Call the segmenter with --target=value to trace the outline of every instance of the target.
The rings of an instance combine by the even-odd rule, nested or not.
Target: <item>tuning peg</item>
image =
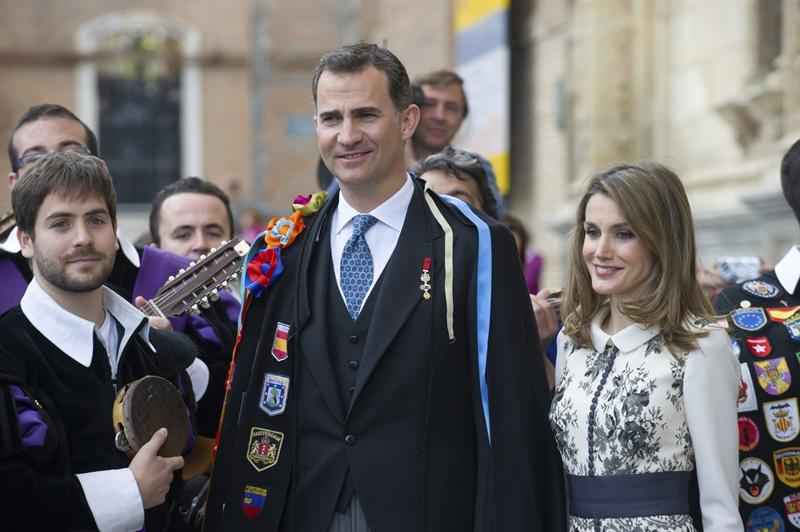
[[[238,274],[239,273],[235,272],[231,274],[230,277],[231,280],[236,280],[238,276]]]
[[[180,269],[179,269],[178,273],[179,275],[184,273],[185,271],[186,270],[182,268]]]
[[[192,261],[189,263],[189,267],[193,267],[197,264],[196,263],[195,261]]]
[[[168,281],[172,281],[176,278],[174,277],[176,276],[172,275],[168,277]]]
[[[211,301],[215,301],[219,300],[219,292],[217,289],[213,289],[209,294],[209,296],[208,296]]]
[[[224,282],[223,280],[220,284],[221,287],[226,288],[228,286],[228,282],[226,279]]]
[[[197,305],[193,305],[189,310],[190,314],[191,314],[195,315],[200,313],[200,310]]]
[[[203,253],[201,256],[200,254],[199,260],[204,260],[206,257],[205,253],[204,255]]]
[[[210,253],[213,253],[217,251],[217,248],[212,247],[210,250]]]
[[[227,244],[229,242],[225,240],[223,240],[220,244],[220,246],[223,246]]]
[[[200,300],[199,305],[204,309],[208,309],[210,306],[210,304],[207,297],[204,297]]]

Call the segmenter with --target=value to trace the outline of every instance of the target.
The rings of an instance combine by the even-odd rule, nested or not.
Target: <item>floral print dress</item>
[[[634,324],[610,337],[600,327],[602,315],[592,322],[592,347],[578,347],[564,334],[559,335],[555,393],[550,412],[550,419],[566,472],[576,476],[610,476],[694,470],[698,451],[704,458],[698,474],[705,531],[743,531],[737,508],[738,482],[736,403],[738,387],[737,364],[724,332],[717,329],[700,343],[701,350],[674,355],[665,344],[658,328],[645,328]],[[690,515],[651,515],[653,516],[596,519],[569,516],[569,531],[577,532],[696,532]]]

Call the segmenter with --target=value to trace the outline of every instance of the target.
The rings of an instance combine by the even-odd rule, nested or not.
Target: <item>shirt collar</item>
[[[62,351],[83,366],[90,367],[92,358],[95,324],[68,311],[59,305],[40,285],[34,276],[20,302],[21,310],[34,327]],[[144,315],[119,295],[106,287],[102,287],[103,293],[104,307],[120,324],[124,330],[124,335],[119,344],[118,350],[120,354],[138,327],[144,323],[138,333],[145,342],[154,350],[149,341],[149,326]]]
[[[412,198],[414,190],[413,182],[408,175],[402,187],[393,195],[367,214],[374,216],[379,221],[393,229],[399,233],[402,229],[404,223],[407,210]],[[340,191],[336,215],[333,224],[334,234],[339,234],[356,215],[363,214],[359,212],[348,203]]]
[[[21,250],[17,235],[17,226],[14,226],[10,231],[6,239],[0,245],[0,249],[9,253],[14,254],[19,253]]]
[[[140,260],[139,255],[134,245],[121,234],[118,228],[117,236],[120,247],[123,254],[136,268],[140,268]],[[5,241],[0,244],[0,250],[13,254],[21,252],[21,248],[17,237],[18,227],[14,226],[9,233]]]
[[[776,265],[774,269],[776,276],[786,292],[793,294],[800,278],[800,250],[797,246],[793,246]]]
[[[592,342],[594,350],[600,352],[606,349],[609,339],[623,353],[632,351],[645,343],[660,333],[660,329],[657,325],[648,328],[636,323],[630,325],[613,335],[609,335],[603,330],[601,326],[608,313],[608,307],[604,307],[601,311],[596,314],[591,323],[591,332]]]

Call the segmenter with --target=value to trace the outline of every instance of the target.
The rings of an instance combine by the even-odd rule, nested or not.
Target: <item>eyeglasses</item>
[[[36,150],[27,152],[15,162],[18,170],[24,167],[24,166],[32,164],[41,159],[50,152],[48,151]],[[87,147],[81,144],[68,144],[55,151],[62,152],[69,152],[78,153],[84,155],[90,155],[91,153]]]

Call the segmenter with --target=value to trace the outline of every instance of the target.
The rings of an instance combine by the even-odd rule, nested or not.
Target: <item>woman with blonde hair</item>
[[[555,393],[549,414],[568,478],[570,531],[694,532],[702,526],[705,532],[740,532],[744,529],[738,511],[738,444],[737,421],[738,365],[724,330],[712,325],[712,308],[697,283],[693,221],[688,200],[679,178],[671,170],[654,163],[617,166],[592,177],[580,202],[569,251],[569,276],[562,303],[563,329],[558,338]],[[702,524],[693,521],[698,498]],[[690,495],[692,486],[699,487],[699,497]]]

